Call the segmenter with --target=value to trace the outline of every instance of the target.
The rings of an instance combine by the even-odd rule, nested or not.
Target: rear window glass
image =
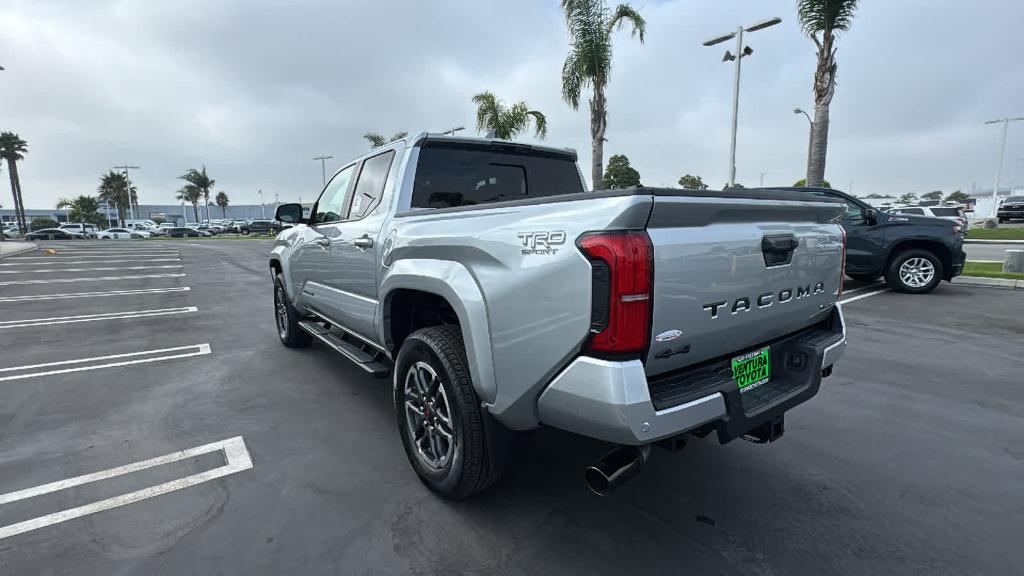
[[[1009,197],[1003,202],[1020,203],[1024,203],[1024,196],[1011,196],[1013,197]]]
[[[945,217],[952,216],[960,216],[960,210],[957,208],[932,208],[932,213],[936,216],[941,216]]]
[[[443,208],[476,205],[497,202],[571,194],[585,191],[574,160],[570,157],[524,148],[520,149],[483,146],[459,146],[453,144],[426,146],[420,151],[412,198],[412,208]]]

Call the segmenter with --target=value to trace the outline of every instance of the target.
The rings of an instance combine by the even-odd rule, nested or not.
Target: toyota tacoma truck
[[[299,347],[317,341],[373,375],[391,379],[398,431],[412,468],[427,487],[446,498],[465,498],[497,481],[523,432],[546,425],[611,443],[613,450],[583,473],[589,487],[606,495],[643,467],[654,445],[678,449],[689,435],[771,442],[783,435],[785,412],[813,397],[845,348],[845,323],[837,299],[842,290],[845,236],[838,222],[844,204],[834,199],[781,190],[737,189],[722,191],[640,188],[587,192],[571,149],[423,133],[379,147],[343,166],[333,176],[305,218],[299,204],[280,205],[275,218],[295,226],[278,235],[269,258],[277,333],[284,346]]]

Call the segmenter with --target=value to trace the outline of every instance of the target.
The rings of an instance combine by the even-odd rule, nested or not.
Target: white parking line
[[[74,268],[56,269],[42,268],[44,269],[18,270],[0,270],[0,274],[15,274],[38,273],[71,272],[111,271],[122,270],[166,269],[183,268],[183,265],[159,265],[155,266],[137,266],[115,267]]]
[[[55,261],[87,260],[104,262],[111,255],[73,254],[57,254],[46,256],[24,256],[18,255],[10,257],[6,260],[13,262],[20,262],[30,260]],[[168,257],[180,258],[180,254],[175,252],[163,252],[159,253],[118,254],[113,256],[122,257]]]
[[[109,320],[124,319],[181,314],[199,312],[197,307],[191,306],[187,307],[133,311],[128,311],[98,314],[63,317],[55,317],[24,320],[0,321],[0,330],[6,329],[74,323]]]
[[[180,262],[181,258],[156,258],[152,259],[140,258],[136,258],[109,260],[108,259],[98,260],[75,260],[67,258],[49,258],[48,261],[38,262],[34,261],[28,262],[14,262],[0,263],[0,267],[55,265],[59,264],[70,265],[122,263],[135,262]]]
[[[0,282],[0,286],[15,285],[46,284],[51,283],[69,283],[88,282],[105,281],[126,280],[158,278],[185,277],[186,273],[172,273],[168,274],[135,275],[121,276],[93,277],[64,278],[21,280]]]
[[[844,289],[843,296],[845,296],[857,292],[870,289],[876,288],[884,285],[884,283],[875,283],[848,290]]]
[[[0,377],[0,381],[14,380],[106,368],[154,362],[163,360],[192,357],[210,354],[212,350],[209,343],[194,345],[102,356],[59,361],[38,364],[1,368],[0,372],[14,372],[75,364],[84,364],[90,362],[126,358],[137,358],[133,360],[70,368]],[[148,356],[153,354],[164,354],[170,352],[180,352],[186,350],[194,350],[193,352],[160,356]],[[140,356],[147,356],[146,358],[138,358]]]
[[[190,287],[173,287],[169,288],[136,289],[72,293],[48,294],[5,297],[0,297],[0,302],[17,302],[45,300],[98,297],[152,294],[190,291]]]
[[[839,301],[840,304],[844,304],[852,302],[873,296],[879,294],[884,293],[889,291],[889,288],[883,288],[883,289],[872,292],[865,293],[851,298],[844,299]]]
[[[176,452],[155,458],[18,491],[0,495],[0,505],[124,475],[218,451],[223,453],[225,464],[216,468],[118,496],[9,525],[0,528],[0,540],[5,538],[99,512],[122,506],[193,486],[252,468],[253,464],[242,437],[238,436],[226,440]]]
[[[72,251],[53,249],[55,253],[42,258],[53,258],[61,256],[68,257],[73,257],[90,256],[94,257],[117,256],[144,255],[150,255],[154,254],[161,255],[179,255],[180,251],[140,251],[136,252],[130,251],[111,251],[107,252],[101,251]],[[16,256],[16,258],[26,258],[29,256]]]

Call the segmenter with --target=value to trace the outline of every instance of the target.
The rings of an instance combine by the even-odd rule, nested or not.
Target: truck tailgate
[[[645,367],[648,375],[660,374],[730,354],[746,352],[757,345],[804,328],[827,317],[837,299],[842,275],[842,230],[835,220],[843,210],[842,204],[822,199],[807,202],[804,194],[762,190],[698,194],[656,194],[647,229],[654,249],[654,295],[651,342]]]

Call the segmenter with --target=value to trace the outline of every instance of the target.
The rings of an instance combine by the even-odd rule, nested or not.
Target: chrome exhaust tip
[[[590,490],[598,496],[607,496],[639,472],[647,462],[650,452],[650,444],[640,446],[618,446],[584,471],[584,478]]]

